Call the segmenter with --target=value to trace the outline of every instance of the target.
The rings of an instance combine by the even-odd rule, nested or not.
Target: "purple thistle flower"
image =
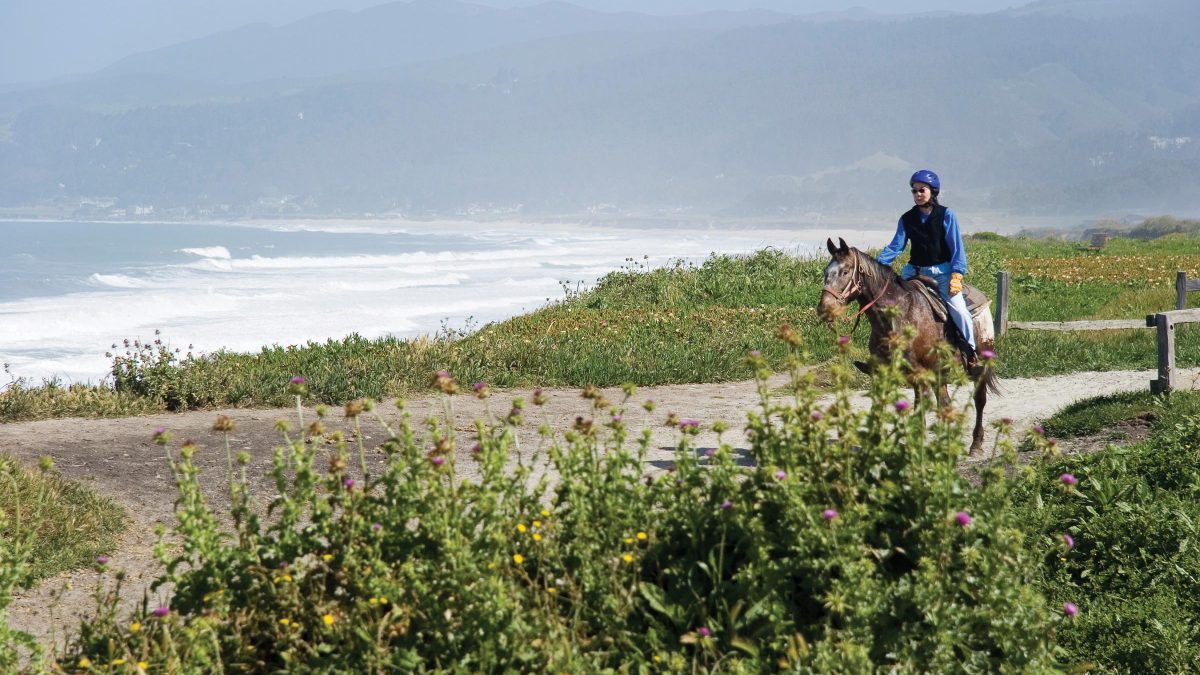
[[[1062,540],[1066,548],[1069,550],[1074,548],[1075,544],[1073,537],[1067,533],[1062,534]]]
[[[710,459],[714,457],[716,453],[715,449],[711,448],[709,448],[705,450],[704,454],[706,458],[710,458]]]
[[[981,359],[986,360],[993,360],[996,356],[993,350],[985,350],[979,351],[978,355]]]
[[[750,356],[754,358],[762,357],[761,356],[761,351],[757,350],[754,350],[750,352]]]
[[[818,410],[814,410],[811,414],[811,419],[815,422],[820,422],[823,418],[823,413]]]
[[[306,383],[306,379],[301,376],[295,376],[290,379],[290,383],[294,385],[302,385]]]
[[[1039,423],[1033,426],[1033,431],[1040,435],[1045,435],[1046,431],[1044,425]]]
[[[721,504],[720,508],[723,510],[728,510],[732,508],[733,504],[730,500],[726,500]]]
[[[161,606],[156,608],[152,611],[153,616],[160,618],[166,617],[170,612],[170,608],[165,606]]]
[[[698,634],[702,637],[706,638],[711,635],[711,630],[705,626],[702,626],[697,629]]]
[[[347,489],[351,489],[354,487],[355,483],[354,479],[350,478],[346,478],[343,483],[344,487]]]
[[[973,521],[971,517],[966,511],[961,511],[956,514],[955,519],[957,524],[962,527],[966,527],[972,524]]]
[[[470,451],[474,454],[479,454],[482,449],[480,442],[476,442],[471,446]]]
[[[441,456],[434,456],[429,459],[435,466],[441,466],[445,463],[445,458]]]
[[[1076,485],[1078,483],[1078,479],[1074,475],[1070,473],[1063,473],[1060,477],[1060,479],[1065,485],[1072,486]]]
[[[109,556],[101,554],[101,555],[96,556],[95,561],[97,564],[102,566],[108,564],[110,560]]]
[[[378,532],[382,529],[382,525],[377,522],[372,524],[371,528],[374,532]]]
[[[1066,617],[1071,618],[1076,616],[1079,612],[1078,608],[1074,603],[1070,602],[1065,602],[1063,606],[1063,612]]]
[[[781,481],[787,479],[787,474],[784,470],[780,469],[775,472],[774,476],[776,479]]]
[[[682,429],[698,429],[700,424],[698,420],[692,419],[684,419],[679,422],[679,428]]]
[[[911,404],[906,400],[902,399],[895,402],[895,408],[897,412],[903,412],[910,408]]]
[[[822,518],[827,521],[831,521],[837,518],[839,515],[838,511],[831,509],[825,509],[822,513]]]
[[[838,338],[838,344],[844,346],[849,344],[851,339],[849,335],[840,335]]]

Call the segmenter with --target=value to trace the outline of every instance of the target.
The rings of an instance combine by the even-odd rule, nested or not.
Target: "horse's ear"
[[[839,237],[840,248],[840,252],[844,255],[849,254],[849,248],[847,244],[843,238]]]
[[[827,247],[831,255],[837,255],[837,249],[830,238],[827,238]]]

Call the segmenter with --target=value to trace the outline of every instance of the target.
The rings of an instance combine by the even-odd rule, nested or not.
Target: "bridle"
[[[822,290],[823,295],[827,293],[832,296],[839,302],[844,305],[862,292],[859,270],[859,260],[858,255],[851,253],[852,269],[849,281],[844,288],[839,291],[832,288],[828,285],[824,286]],[[869,302],[863,304],[858,312],[852,317],[855,322],[850,332],[852,333],[856,330],[862,315],[880,300],[887,291],[890,284],[891,276],[887,276],[880,292]]]

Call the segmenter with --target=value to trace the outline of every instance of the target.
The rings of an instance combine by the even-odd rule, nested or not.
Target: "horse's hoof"
[[[984,451],[982,446],[976,447],[977,446],[972,446],[969,451],[968,457],[972,459],[982,459],[984,456]]]
[[[853,361],[853,365],[861,372],[867,375],[871,375],[871,371],[870,366],[866,363],[862,361]]]

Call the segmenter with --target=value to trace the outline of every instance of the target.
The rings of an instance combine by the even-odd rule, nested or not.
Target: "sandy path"
[[[112,567],[125,569],[129,576],[121,599],[128,607],[141,602],[142,593],[160,571],[152,553],[156,524],[172,525],[175,488],[161,448],[150,441],[154,428],[165,427],[174,435],[173,448],[185,439],[193,439],[202,449],[197,454],[210,503],[219,511],[229,502],[225,490],[225,459],[221,436],[210,429],[218,414],[227,414],[238,422],[232,437],[234,449],[251,453],[250,476],[265,476],[269,471],[273,448],[281,442],[274,423],[281,418],[295,421],[295,410],[244,410],[238,409],[99,420],[67,419],[0,425],[0,451],[34,463],[43,455],[51,456],[64,477],[79,480],[126,506],[133,520],[118,549],[111,553]],[[678,433],[660,424],[668,412],[707,423],[724,419],[735,431],[758,400],[753,380],[718,384],[665,386],[640,388],[628,405],[626,420],[634,430],[649,425],[654,433],[648,471],[666,467],[670,463]],[[1147,388],[1154,373],[1147,371],[1082,372],[1063,376],[1002,380],[1003,396],[992,396],[985,413],[988,421],[1010,417],[1018,435],[1062,407],[1083,398]],[[92,570],[64,573],[18,596],[8,610],[10,626],[30,632],[45,642],[59,639],[95,607],[91,596],[98,575]],[[569,428],[575,419],[589,409],[577,390],[546,390],[550,401],[540,409],[528,405],[522,445],[533,448],[538,424],[544,421],[559,430]],[[485,402],[466,395],[453,399],[457,429],[467,432],[481,415],[506,412],[514,395],[530,400],[530,391],[499,392]],[[442,411],[442,403],[432,395],[408,402],[415,423]],[[373,422],[364,425],[368,448],[382,441],[385,435]],[[1198,389],[1200,370],[1181,372],[1182,381]],[[330,428],[346,428],[341,411],[335,408],[330,415]],[[700,447],[716,445],[716,436],[709,431],[696,438]],[[658,407],[652,415],[642,411],[641,402],[653,399]],[[380,412],[393,421],[397,414],[392,405],[380,405]],[[604,390],[610,401],[619,402],[624,395],[618,390]],[[261,495],[267,495],[272,483],[263,480]],[[967,391],[958,391],[956,399],[965,405]],[[781,386],[786,379],[776,376],[770,385]],[[316,419],[313,410],[305,410],[306,420]],[[471,461],[458,461],[458,467],[472,467]],[[728,437],[736,441],[741,435],[735,432]],[[860,395],[858,405],[867,404]]]

